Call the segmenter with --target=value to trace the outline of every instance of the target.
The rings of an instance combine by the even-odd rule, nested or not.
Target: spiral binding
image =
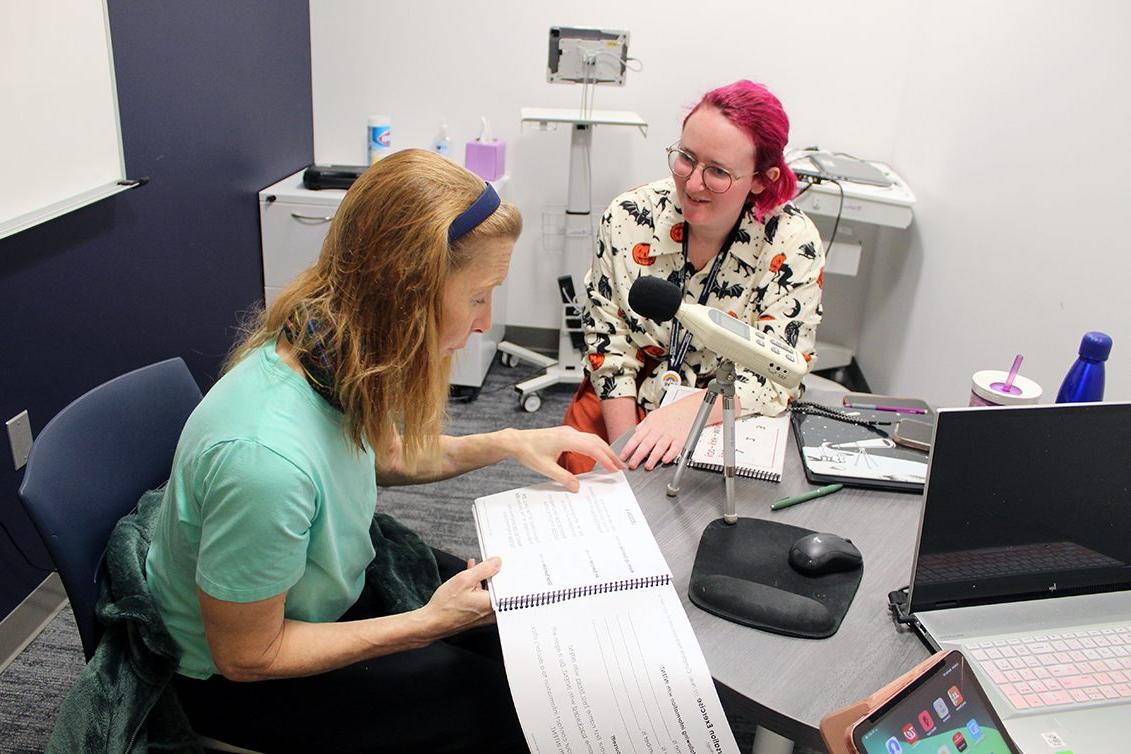
[[[579,597],[670,584],[672,576],[665,575],[619,580],[591,585],[504,598],[499,601],[498,611],[508,611],[551,604]]]
[[[736,466],[735,471],[736,476],[763,481],[781,482],[781,474],[770,470],[747,468]],[[708,470],[722,473],[725,470],[722,464],[703,463],[690,460],[689,465],[695,468]]]
[[[791,413],[798,414],[816,416],[867,428],[886,436],[886,433],[877,428],[881,426],[890,426],[896,424],[897,420],[890,420],[863,418],[847,412],[840,409],[810,402],[796,401],[791,404],[788,409]]]

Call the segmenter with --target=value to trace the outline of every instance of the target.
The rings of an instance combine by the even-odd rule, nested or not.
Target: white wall
[[[728,0],[695,4],[659,0],[614,3],[578,0],[571,5],[507,2],[478,6],[428,0],[311,0],[315,153],[318,162],[364,162],[366,115],[379,112],[392,114],[396,146],[427,146],[442,119],[447,119],[458,154],[484,114],[507,142],[512,194],[528,223],[512,264],[508,293],[509,323],[557,327],[555,278],[565,260],[542,251],[541,214],[545,206],[565,204],[569,131],[520,130],[519,111],[522,106],[567,107],[578,103],[579,88],[545,83],[547,33],[551,24],[630,29],[630,53],[646,65],[621,88],[600,88],[596,108],[635,110],[651,123],[647,138],[632,129],[597,128],[593,148],[593,209],[598,213],[620,190],[665,175],[663,148],[676,139],[684,112],[707,89],[743,77],[765,82],[779,95],[791,117],[793,145],[815,144],[890,162],[905,176],[919,200],[911,230],[882,232],[868,254],[861,279],[837,278],[828,282],[825,335],[853,331],[863,315],[859,360],[875,389],[917,394],[943,404],[964,403],[971,371],[1007,365],[1018,350],[1028,355],[1024,372],[1054,392],[1084,329],[1105,329],[1117,340],[1108,371],[1108,398],[1131,399],[1131,325],[1118,290],[1131,268],[1125,257],[1131,230],[1119,224],[1116,202],[1127,195],[1119,180],[1131,161],[1115,137],[1127,131],[1129,54],[1119,38],[1131,25],[1131,11],[1115,1],[1066,4],[999,0],[995,3],[813,0],[805,5]],[[1115,170],[1092,174],[1101,163]]]
[[[1131,226],[1126,223],[1131,154],[1124,146],[1131,131],[1131,54],[1125,40],[1131,25],[1131,6],[1118,2],[1050,3],[923,4],[904,33],[913,41],[891,157],[918,195],[909,247],[899,253],[881,249],[872,284],[860,354],[877,390],[919,390],[941,403],[962,403],[966,397],[966,376],[980,368],[1007,368],[1018,351],[1026,356],[1023,372],[1042,384],[1051,402],[1083,332],[1095,328],[1112,334],[1115,344],[1107,369],[1109,399],[1131,399]]]

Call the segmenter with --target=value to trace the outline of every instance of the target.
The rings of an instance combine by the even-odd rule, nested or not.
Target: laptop
[[[823,152],[813,152],[805,155],[816,169],[808,170],[799,166],[792,166],[797,175],[809,178],[818,178],[833,179],[881,187],[893,186],[893,181],[872,164],[854,157]]]
[[[971,664],[1022,752],[1097,754],[1131,751],[1131,731],[1126,720],[1131,713],[1131,402],[1037,406],[941,409],[937,416],[908,603],[916,627],[934,649],[961,649]]]

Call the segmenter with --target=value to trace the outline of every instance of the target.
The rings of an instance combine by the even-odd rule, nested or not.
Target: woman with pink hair
[[[713,306],[793,345],[810,363],[814,355],[815,329],[821,318],[821,293],[825,255],[814,224],[790,202],[796,191],[796,178],[783,158],[790,123],[779,100],[763,85],[743,80],[708,92],[686,115],[679,140],[666,149],[671,176],[619,195],[602,216],[592,266],[586,277],[587,306],[584,316],[587,375],[566,412],[564,423],[611,441],[633,429],[621,456],[632,469],[643,463],[648,470],[679,456],[701,400],[684,399],[660,408],[664,392],[672,383],[704,389],[719,367],[719,359],[680,327],[673,337],[672,322],[656,323],[634,314],[628,303],[629,288],[642,275],[660,276],[682,287],[684,300]],[[780,414],[797,395],[740,366],[735,377],[738,413]],[[559,463],[575,473],[592,469],[592,459],[566,453]],[[721,421],[721,406],[716,404],[711,423]]]

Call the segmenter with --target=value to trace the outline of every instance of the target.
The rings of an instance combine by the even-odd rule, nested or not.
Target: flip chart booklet
[[[581,490],[573,494],[550,482],[477,499],[472,507],[483,557],[501,556],[503,569],[489,581],[512,697],[530,749],[537,754],[575,752],[667,752],[687,754],[738,752],[701,650],[671,580],[671,574],[623,473],[596,472],[580,476]]]
[[[777,417],[751,415],[735,420],[735,475],[767,481],[780,482],[784,466],[785,455],[789,433],[789,417],[787,412]],[[705,426],[687,464],[692,467],[718,471],[723,471],[723,451],[722,424]],[[698,393],[696,389],[686,386],[676,385],[668,388],[660,406],[665,406]]]

